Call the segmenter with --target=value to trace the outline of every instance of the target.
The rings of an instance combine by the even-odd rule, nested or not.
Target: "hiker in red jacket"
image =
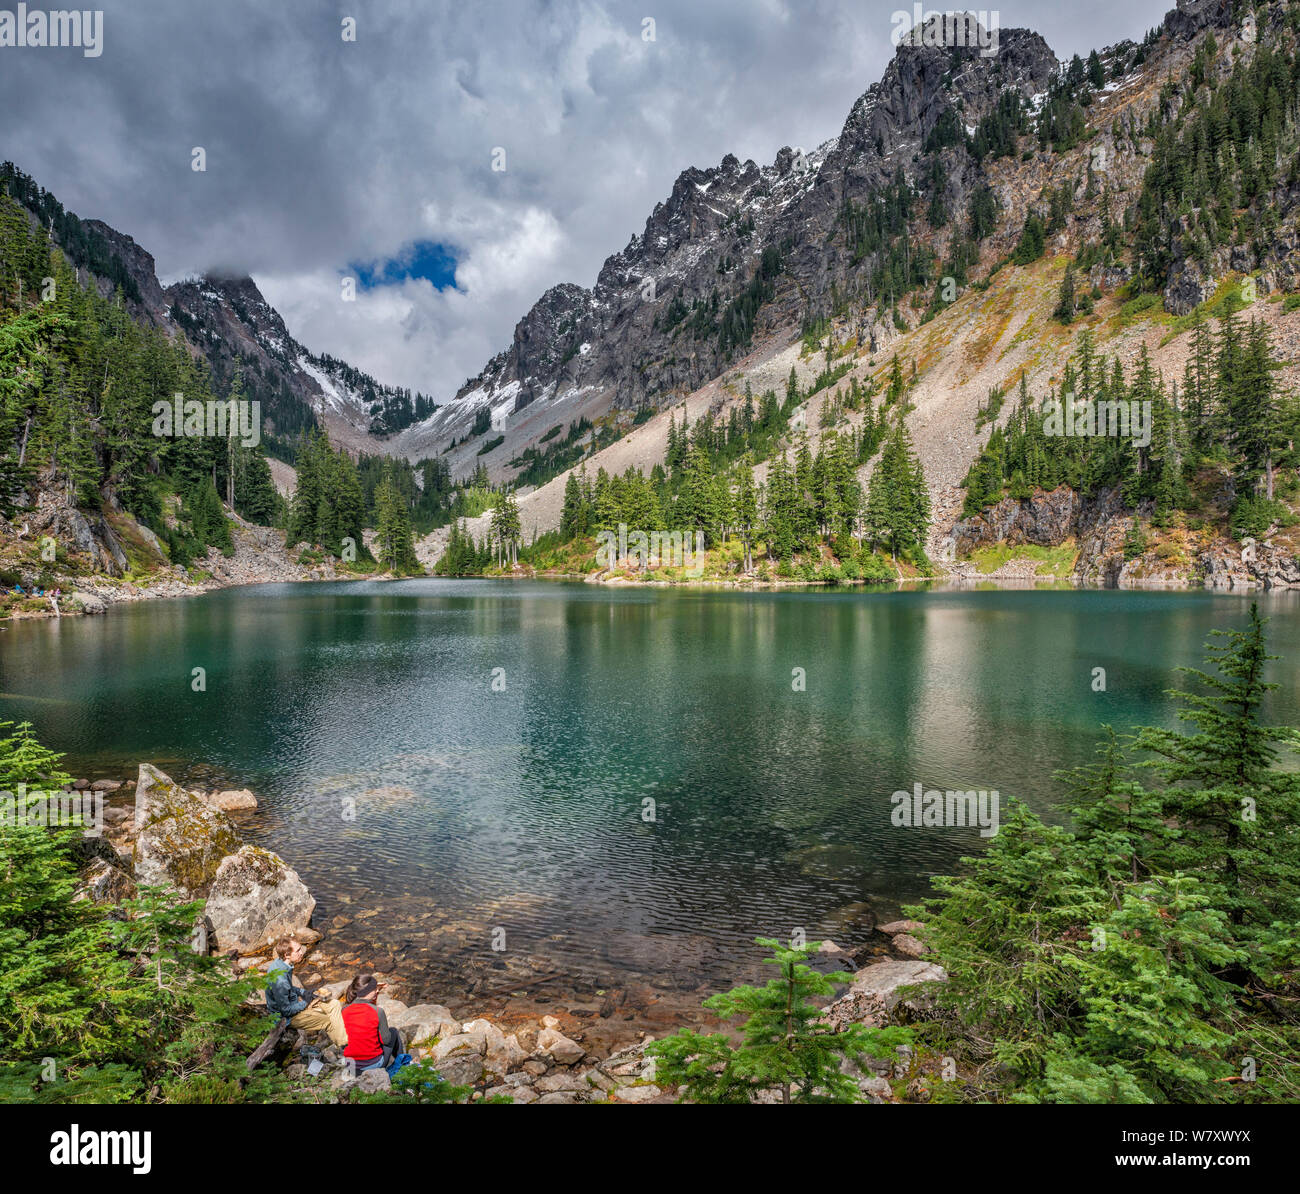
[[[344,1056],[354,1063],[357,1072],[390,1065],[394,1057],[403,1051],[401,1036],[397,1029],[389,1026],[383,1009],[376,1006],[376,1001],[387,985],[378,981],[373,974],[360,974],[353,979],[345,994],[346,1004],[341,1015],[348,1035]]]

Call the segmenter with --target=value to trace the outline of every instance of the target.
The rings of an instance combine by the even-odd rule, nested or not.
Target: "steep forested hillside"
[[[126,510],[152,531],[172,562],[184,565],[209,546],[228,547],[230,541],[221,499],[251,521],[269,523],[276,517],[278,500],[264,455],[239,436],[190,435],[159,431],[155,404],[171,405],[178,393],[187,401],[206,404],[218,399],[206,370],[182,342],[132,319],[121,299],[103,299],[92,285],[81,285],[69,263],[15,201],[0,196],[0,509],[12,518],[33,507],[40,492],[61,496],[69,512],[109,513]],[[60,550],[86,552],[91,545],[74,517]],[[221,400],[245,401],[238,375]]]

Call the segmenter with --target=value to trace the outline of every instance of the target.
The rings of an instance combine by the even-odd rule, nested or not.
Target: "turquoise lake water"
[[[754,956],[754,935],[857,937],[983,844],[976,829],[894,827],[890,794],[901,788],[995,789],[1057,820],[1060,790],[1052,771],[1088,761],[1101,724],[1173,723],[1177,666],[1198,664],[1208,631],[1244,625],[1249,599],[1233,595],[1096,591],[743,592],[606,588],[579,584],[419,580],[401,582],[262,586],[115,608],[105,617],[11,624],[0,636],[0,719],[30,719],[77,776],[128,776],[145,759],[196,782],[253,788],[263,803],[244,835],[272,846],[297,868],[318,899],[317,924],[339,920],[335,939],[364,958],[421,968],[440,981],[495,967],[507,982],[552,969],[594,989],[633,974],[684,990],[715,988]],[[1260,596],[1276,654],[1271,719],[1297,725],[1300,605],[1295,594]],[[206,668],[206,692],[192,691],[193,668]],[[1094,668],[1105,668],[1106,691],[1093,691]]]

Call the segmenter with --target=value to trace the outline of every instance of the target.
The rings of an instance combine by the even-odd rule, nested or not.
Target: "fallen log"
[[[289,1020],[285,1018],[280,1018],[272,1030],[258,1047],[247,1057],[246,1064],[249,1071],[254,1069],[272,1052],[283,1036],[289,1026]]]

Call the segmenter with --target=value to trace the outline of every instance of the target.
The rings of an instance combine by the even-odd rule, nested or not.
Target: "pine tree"
[[[1192,734],[1151,727],[1139,735],[1138,746],[1156,756],[1153,765],[1167,786],[1163,794],[1165,816],[1178,825],[1179,833],[1167,846],[1165,867],[1199,873],[1225,887],[1224,903],[1234,925],[1266,926],[1275,921],[1300,921],[1300,776],[1277,768],[1278,746],[1297,744],[1295,730],[1260,725],[1264,695],[1278,686],[1264,679],[1267,661],[1263,619],[1252,602],[1246,630],[1215,633],[1206,651],[1218,674],[1183,668],[1205,692],[1174,692],[1184,706],[1178,717],[1196,728]]]
[[[813,999],[833,994],[835,982],[850,982],[848,973],[820,974],[806,963],[820,943],[789,948],[770,938],[758,938],[756,943],[771,950],[773,957],[763,960],[779,968],[779,975],[761,987],[744,985],[706,999],[703,1005],[724,1021],[744,1017],[739,1045],[723,1033],[703,1034],[686,1029],[651,1044],[645,1052],[656,1060],[656,1082],[681,1087],[679,1094],[699,1104],[749,1104],[772,1092],[778,1094],[783,1104],[864,1102],[855,1078],[843,1070],[866,1057],[886,1057],[912,1038],[909,1030],[897,1027],[880,1029],[853,1025],[837,1030],[826,1023]]]
[[[375,544],[378,561],[383,568],[397,575],[408,575],[422,570],[415,553],[407,503],[394,480],[391,468],[386,468],[382,479],[376,491],[376,527]]]

